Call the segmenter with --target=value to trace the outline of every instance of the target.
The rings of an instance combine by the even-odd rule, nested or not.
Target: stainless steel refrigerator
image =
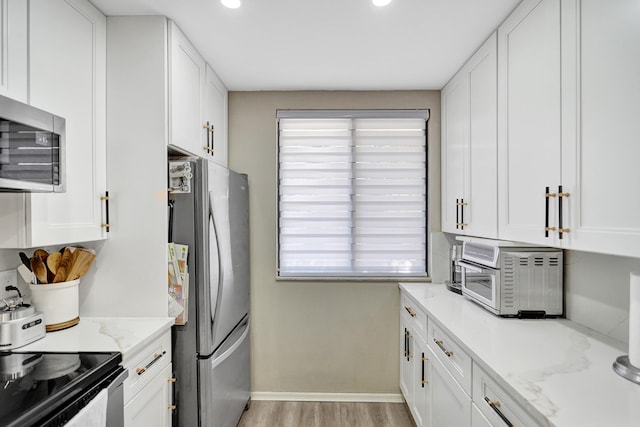
[[[175,391],[176,412],[173,424],[184,427],[204,426],[211,427],[235,427],[248,403],[250,396],[249,291],[249,221],[247,176],[222,167],[204,159],[183,161],[184,173],[182,192],[169,195],[169,229],[170,241],[188,245],[189,294],[187,301],[188,318],[185,325],[173,327],[173,365],[176,376]],[[172,161],[169,168],[181,167]]]

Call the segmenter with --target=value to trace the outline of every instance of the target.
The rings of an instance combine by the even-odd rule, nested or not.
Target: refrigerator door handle
[[[248,318],[244,323],[245,330],[236,342],[219,356],[214,359],[210,368],[213,369],[225,361],[229,357],[233,354],[236,349],[242,344],[247,337],[250,329],[249,326],[250,322]]]
[[[215,290],[212,286],[210,289],[211,315],[211,322],[214,323],[217,311],[217,302],[218,302],[223,281],[223,270],[220,255],[220,251],[218,235],[214,218],[213,203],[212,195],[209,193],[209,249],[210,259],[209,268],[212,268],[211,262],[215,256],[215,264],[217,271],[215,275],[213,271],[210,271],[210,285],[213,285],[213,279],[217,280]]]

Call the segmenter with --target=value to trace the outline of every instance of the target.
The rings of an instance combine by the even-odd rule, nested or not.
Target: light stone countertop
[[[566,319],[523,320],[496,316],[463,296],[449,292],[443,284],[417,283],[400,283],[400,288],[427,313],[430,321],[434,321],[458,339],[476,363],[493,375],[497,382],[535,418],[543,425],[562,427],[640,426],[640,386],[618,376],[611,367],[617,357],[628,353],[626,344],[612,340]]]
[[[122,352],[123,364],[132,355],[149,344],[155,339],[169,330],[174,323],[174,318],[139,318],[81,317],[79,324],[70,328],[53,332],[48,332],[44,338],[15,350],[22,352],[73,352],[77,351],[94,352]]]

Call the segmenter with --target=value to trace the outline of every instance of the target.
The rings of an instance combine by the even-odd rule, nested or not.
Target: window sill
[[[415,277],[371,277],[327,276],[320,276],[282,277],[276,276],[276,281],[289,282],[293,281],[298,282],[392,282],[396,284],[399,282],[431,282],[431,278],[427,276]]]

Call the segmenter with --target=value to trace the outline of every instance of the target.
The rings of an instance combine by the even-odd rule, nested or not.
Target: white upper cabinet
[[[206,70],[205,97],[205,102],[202,121],[206,127],[206,144],[211,148],[208,152],[214,162],[226,167],[228,162],[227,155],[227,131],[228,91],[211,67],[207,65]]]
[[[640,178],[640,144],[638,140],[638,120],[640,113],[640,8],[637,0],[574,0],[563,3],[563,112],[563,159],[562,182],[569,196],[563,200],[565,223],[569,229],[562,246],[574,249],[640,257],[640,194],[637,189]]]
[[[632,188],[640,179],[640,169],[636,164],[640,156],[640,146],[637,142],[636,120],[640,115],[640,32],[637,0],[615,0],[605,3],[595,0],[525,0],[500,27],[498,34],[499,116],[499,238],[580,250],[637,257],[640,244],[640,194]]]
[[[465,72],[459,72],[443,89],[441,94],[442,134],[442,163],[441,167],[442,183],[442,232],[462,233],[460,214],[460,199],[464,198],[466,173],[465,168],[465,160],[467,160],[469,124],[468,80]]]
[[[442,116],[443,120],[442,135],[443,146],[442,153],[442,183],[443,203],[442,207],[443,231],[491,238],[497,238],[497,68],[497,53],[496,36],[494,33],[471,58],[442,91]]]
[[[549,237],[545,237],[545,227],[560,228],[556,216],[556,197],[545,197],[547,186],[550,193],[556,193],[560,184],[561,164],[560,12],[560,0],[524,0],[499,28],[498,33],[498,168],[499,238],[548,245],[556,244],[557,232],[549,231]]]
[[[195,155],[202,156],[207,155],[204,129],[201,120],[201,112],[204,104],[203,100],[206,70],[206,64],[204,60],[173,21],[169,21],[169,77],[170,81],[169,88],[169,108],[170,122],[169,143],[179,147]]]
[[[204,60],[173,21],[169,21],[169,56],[170,70],[169,99],[170,131],[168,143],[195,155],[207,158],[223,166],[227,166],[227,90],[213,70]]]
[[[99,240],[107,236],[103,226],[104,202],[101,198],[106,192],[106,21],[104,16],[86,0],[31,0],[29,4],[28,27],[29,50],[28,69],[29,104],[65,118],[66,122],[65,158],[66,164],[66,193],[1,194],[2,224],[0,228],[0,247],[30,247]]]
[[[0,0],[0,94],[27,103],[27,33],[28,29],[27,2],[23,0]]]

